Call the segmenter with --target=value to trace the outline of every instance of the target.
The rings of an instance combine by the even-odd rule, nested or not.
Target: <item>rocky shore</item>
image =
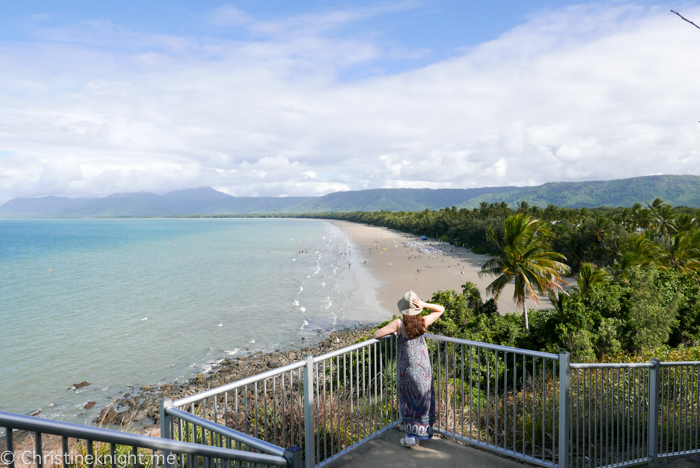
[[[261,351],[246,357],[226,358],[205,374],[199,374],[185,382],[143,386],[114,400],[108,407],[104,408],[94,422],[100,426],[137,427],[142,428],[140,432],[152,434],[155,429],[151,426],[159,423],[159,403],[165,397],[175,400],[198,393],[301,360],[309,354],[318,356],[368,338],[375,326],[364,326],[357,329],[343,330],[336,331],[313,346],[265,354]]]

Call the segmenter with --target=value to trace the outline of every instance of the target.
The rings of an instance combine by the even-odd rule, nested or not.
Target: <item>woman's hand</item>
[[[418,298],[413,298],[412,303],[416,308],[427,309],[433,313],[437,313],[442,314],[445,310],[443,306],[436,304],[427,303],[423,301]]]

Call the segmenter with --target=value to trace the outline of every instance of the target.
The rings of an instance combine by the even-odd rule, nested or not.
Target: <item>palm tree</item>
[[[700,227],[700,223],[698,222],[698,218],[688,214],[681,214],[676,217],[675,223],[678,232],[688,232],[696,230]]]
[[[608,219],[600,215],[601,214],[594,213],[593,218],[593,222],[590,228],[590,232],[595,235],[597,243],[601,243],[608,234],[608,231],[610,223]]]
[[[608,283],[610,279],[609,274],[603,269],[597,268],[590,263],[582,263],[580,273],[577,282],[579,290],[583,295],[588,295],[595,285]]]
[[[522,201],[516,204],[517,208],[517,211],[520,213],[527,213],[530,208],[530,207],[529,203],[525,201]]]
[[[675,224],[675,214],[672,208],[668,205],[662,205],[653,210],[653,215],[656,230],[659,237],[668,237],[677,232],[677,228]]]
[[[547,225],[525,214],[518,214],[505,219],[505,232],[501,239],[497,238],[490,226],[486,230],[488,240],[498,249],[498,254],[483,265],[479,276],[496,276],[495,280],[486,288],[486,292],[492,295],[497,300],[506,285],[511,281],[515,282],[514,300],[517,307],[522,309],[525,321],[525,327],[529,332],[529,321],[525,302],[528,295],[539,305],[536,293],[545,294],[551,291],[562,290],[562,285],[566,284],[561,276],[570,273],[569,267],[560,261],[567,260],[563,255],[550,251],[547,239]]]
[[[661,255],[664,266],[672,268],[681,273],[685,273],[694,272],[700,270],[700,235],[692,236],[686,233],[681,232],[673,236],[670,240],[667,251],[664,251]]]

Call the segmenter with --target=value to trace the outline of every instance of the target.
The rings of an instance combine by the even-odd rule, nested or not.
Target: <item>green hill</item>
[[[636,203],[652,202],[655,198],[660,198],[669,205],[678,206],[700,207],[700,176],[686,175],[660,175],[605,181],[547,183],[541,186],[517,188],[507,193],[483,195],[470,199],[459,207],[472,208],[478,207],[482,202],[491,203],[505,202],[512,207],[522,201],[534,206],[545,207],[551,204],[557,206],[574,208],[608,206],[630,206]]]
[[[470,189],[411,189],[407,188],[393,189],[375,189],[355,191],[337,192],[316,198],[312,198],[300,204],[287,207],[283,212],[290,213],[348,212],[353,211],[421,211],[427,209],[433,210],[460,205],[479,195],[504,193],[511,191],[514,187],[485,187]]]
[[[114,217],[137,216],[209,215],[283,214],[366,211],[412,211],[435,210],[455,206],[473,209],[483,203],[506,203],[512,207],[523,200],[533,206],[545,207],[551,204],[562,207],[630,206],[660,198],[670,205],[700,208],[700,176],[684,175],[660,175],[608,181],[549,183],[535,187],[490,187],[467,189],[375,189],[332,193],[321,197],[233,197],[208,187],[184,190],[158,195],[146,192],[114,194],[105,198],[70,199],[57,197],[19,198],[11,200],[0,207],[0,217]]]

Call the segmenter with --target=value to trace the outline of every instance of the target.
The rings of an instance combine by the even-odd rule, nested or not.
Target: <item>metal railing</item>
[[[658,457],[662,458],[700,453],[700,362],[660,362],[658,366],[658,410]]]
[[[0,411],[0,427],[5,429],[4,448],[1,452],[0,464],[12,468],[31,466],[38,468],[54,466],[89,468],[101,467],[166,468],[217,468],[230,468],[233,463],[255,465],[290,467],[296,468],[301,466],[300,452],[295,448],[288,450],[275,450],[275,454],[255,453],[227,448],[204,445],[99,428],[8,413]]]
[[[660,362],[657,358],[647,363],[583,364],[570,364],[572,372],[570,391],[571,406],[569,463],[573,468],[593,468],[636,465],[651,462],[664,458],[700,453],[700,362]]]
[[[569,352],[553,354],[426,334],[433,372],[436,412],[435,433],[540,466],[568,468],[601,468],[627,466],[653,462],[661,458],[700,453],[700,362],[593,364],[570,363]],[[280,447],[292,442],[302,448],[306,468],[323,466],[401,422],[396,391],[398,342],[392,335],[379,341],[373,339],[296,363],[167,404],[161,421],[171,425],[173,438],[207,444],[232,446],[228,432],[202,422],[208,420]],[[239,438],[235,448],[258,451],[260,447]]]
[[[315,463],[306,466],[322,466],[399,423],[400,418],[396,396],[396,371],[397,341],[393,336],[378,340],[373,339],[316,357],[308,357],[306,370],[312,369],[308,377],[313,383],[314,393],[313,397],[314,430],[306,433],[314,436],[315,440],[307,441],[307,460],[311,457],[312,446]]]
[[[571,364],[570,400],[571,404],[569,464],[576,468],[589,468],[611,466],[623,466],[646,463],[655,459],[656,439],[654,435],[655,424],[654,397],[656,390],[658,366],[653,363],[640,363],[634,364],[623,363],[619,364]]]
[[[556,466],[558,449],[559,415],[559,355],[427,334],[433,370],[436,404],[436,420],[434,428],[438,433],[531,463],[546,466]]]
[[[396,391],[398,342],[393,336],[370,340],[289,365],[175,401],[165,400],[161,403],[161,438],[146,436],[0,412],[0,429],[5,428],[1,464],[14,468],[60,465],[81,468],[123,467],[144,468],[239,468],[253,466],[317,467],[325,465],[399,423],[400,417]],[[557,355],[427,334],[435,392],[436,433],[537,465],[566,468],[611,468],[655,462],[659,459],[700,453],[700,362],[663,362],[606,364],[570,363],[568,352]]]
[[[164,401],[162,406],[161,431],[176,440],[192,441],[206,445],[234,446],[238,449],[255,451],[260,449],[242,439],[234,440],[224,428],[229,428],[235,431],[278,446],[294,445],[302,448],[303,463],[309,468],[326,464],[397,423],[399,418],[396,400],[396,339],[392,336],[378,340],[372,339],[316,357],[308,356],[303,360],[191,396],[174,401]],[[204,425],[205,419],[214,422],[218,427]]]

